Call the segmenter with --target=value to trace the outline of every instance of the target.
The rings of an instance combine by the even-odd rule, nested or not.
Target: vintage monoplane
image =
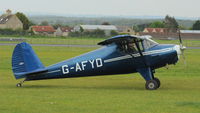
[[[106,75],[123,74],[139,72],[146,81],[146,86],[145,84],[146,89],[150,90],[154,90],[160,87],[160,82],[158,78],[154,77],[155,69],[166,66],[172,64],[176,64],[180,56],[185,48],[182,44],[181,38],[179,38],[181,45],[165,44],[159,44],[151,39],[151,37],[149,36],[118,35],[98,43],[98,45],[102,45],[103,47],[93,51],[70,59],[45,67],[41,62],[35,53],[32,48],[28,43],[24,42],[17,44],[14,50],[12,58],[12,68],[14,75],[16,79],[25,78],[24,80],[17,84],[17,87],[21,87],[23,82],[26,81],[36,80],[49,79],[63,78],[91,76]]]

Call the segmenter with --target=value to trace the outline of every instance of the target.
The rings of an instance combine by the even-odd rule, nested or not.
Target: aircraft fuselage
[[[121,74],[132,73],[137,72],[137,69],[148,67],[152,69],[154,69],[162,67],[167,65],[168,64],[175,64],[178,60],[178,52],[176,49],[176,45],[169,45],[159,44],[154,47],[151,48],[142,52],[144,56],[143,58],[139,53],[126,53],[121,51],[115,43],[108,45],[94,51],[66,60],[50,66],[46,67],[47,71],[47,72],[27,77],[26,80],[37,80],[44,79],[63,78],[78,77],[93,76],[104,75]]]

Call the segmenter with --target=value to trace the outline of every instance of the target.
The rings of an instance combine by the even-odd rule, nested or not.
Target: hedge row
[[[0,29],[0,35],[28,35],[32,32],[25,31],[23,30],[19,30],[5,29]]]

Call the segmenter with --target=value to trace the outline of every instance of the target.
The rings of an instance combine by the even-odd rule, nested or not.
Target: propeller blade
[[[184,53],[183,49],[182,51],[182,56],[185,67],[186,65],[187,67],[187,63]]]
[[[178,29],[179,33],[179,40],[181,47],[182,45],[182,41],[180,29]]]
[[[182,56],[184,63],[185,67],[187,64],[185,57],[184,52],[184,50],[187,48],[184,46],[183,45],[181,34],[180,29],[178,29],[179,37],[180,47]]]

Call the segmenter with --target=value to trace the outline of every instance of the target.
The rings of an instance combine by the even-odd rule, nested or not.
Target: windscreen
[[[158,45],[158,43],[148,38],[147,38],[143,40],[143,44],[145,49],[148,49],[157,45]]]

